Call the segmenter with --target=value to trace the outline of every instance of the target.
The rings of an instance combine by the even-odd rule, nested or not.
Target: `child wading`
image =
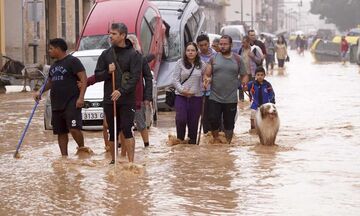
[[[245,87],[245,89],[249,91],[252,99],[251,109],[250,124],[251,127],[249,132],[251,133],[255,133],[255,115],[258,108],[259,107],[263,104],[268,103],[274,103],[275,105],[275,94],[271,85],[268,81],[264,79],[265,77],[265,69],[262,67],[257,67],[255,71],[255,79],[254,81],[250,81]]]

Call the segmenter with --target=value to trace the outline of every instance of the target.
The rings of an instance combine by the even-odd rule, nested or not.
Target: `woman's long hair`
[[[196,56],[194,62],[194,66],[198,68],[201,68],[202,64],[200,57],[198,53],[198,48],[196,43],[194,42],[188,42],[185,47],[185,49],[183,55],[183,63],[185,67],[185,68],[190,69],[192,68],[192,64],[189,61],[186,55],[186,49],[189,47],[187,46],[193,45],[195,48],[196,52]]]

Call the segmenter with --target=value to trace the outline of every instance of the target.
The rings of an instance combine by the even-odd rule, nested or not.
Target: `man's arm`
[[[143,77],[145,81],[144,94],[144,101],[152,101],[152,97],[153,83],[153,78],[150,67],[149,66],[146,60],[145,62],[144,60],[143,65]]]
[[[51,89],[52,83],[51,78],[50,76],[47,80],[47,83],[46,83],[42,92],[40,92],[41,90],[40,88],[34,95],[34,97],[33,95],[35,101],[38,102],[42,99],[41,98],[42,93],[43,93],[48,90]]]
[[[87,77],[85,71],[82,71],[77,73],[77,77],[79,78],[81,84],[80,89],[80,94],[78,99],[76,103],[76,107],[79,108],[83,107],[84,103],[84,97],[87,86]]]

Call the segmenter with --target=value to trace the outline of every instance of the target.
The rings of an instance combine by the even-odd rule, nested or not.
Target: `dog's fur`
[[[280,124],[280,120],[279,119],[277,110],[274,104],[270,103],[268,103],[261,105],[258,109],[256,115],[256,126],[258,135],[260,139],[260,143],[264,145],[273,145],[275,144],[276,136],[278,132]]]

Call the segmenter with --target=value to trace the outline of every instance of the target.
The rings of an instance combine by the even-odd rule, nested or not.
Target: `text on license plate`
[[[85,112],[87,113],[82,113],[82,120],[94,120],[103,119],[104,116],[103,112]]]

